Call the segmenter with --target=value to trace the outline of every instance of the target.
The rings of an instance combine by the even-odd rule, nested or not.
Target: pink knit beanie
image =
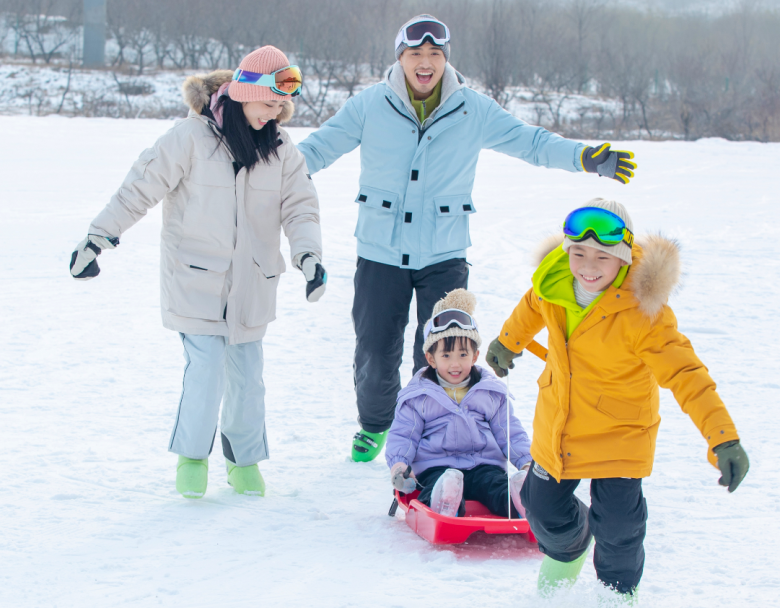
[[[285,54],[276,47],[268,45],[255,50],[244,57],[239,65],[239,69],[257,73],[269,74],[275,71],[289,66],[290,62]],[[228,94],[231,99],[238,102],[249,102],[265,100],[288,100],[290,96],[275,94],[270,87],[232,81],[228,89]]]

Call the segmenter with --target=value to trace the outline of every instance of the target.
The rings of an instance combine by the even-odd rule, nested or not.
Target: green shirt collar
[[[428,118],[439,105],[441,100],[442,85],[443,77],[437,84],[429,97],[424,100],[415,100],[413,92],[407,80],[405,81],[406,87],[411,103],[414,108],[421,125]]]

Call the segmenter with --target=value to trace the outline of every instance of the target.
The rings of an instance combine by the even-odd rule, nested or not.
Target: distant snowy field
[[[356,426],[351,361],[354,339],[350,318],[359,158],[356,151],[314,177],[321,199],[328,292],[318,304],[306,303],[301,273],[290,269],[281,282],[277,319],[265,339],[268,427],[272,458],[260,465],[268,487],[266,498],[239,497],[228,485],[219,447],[212,453],[208,494],[201,501],[186,501],[174,491],[175,456],[166,452],[184,364],[179,337],[160,326],[158,278],[160,206],[123,237],[121,247],[100,257],[101,276],[90,282],[74,282],[66,271],[71,252],[141,151],[172,125],[168,121],[0,117],[0,431],[0,606],[171,606],[458,607],[597,606],[599,592],[590,562],[573,591],[547,603],[535,598],[535,581],[542,554],[519,538],[474,538],[469,545],[437,549],[414,535],[401,519],[387,517],[391,494],[385,462],[354,464],[347,457]],[[680,324],[717,381],[753,463],[747,479],[733,496],[717,485],[718,473],[705,460],[706,444],[667,391],[662,393],[662,421],[654,474],[644,484],[650,515],[640,605],[675,608],[777,605],[780,496],[778,403],[780,390],[778,221],[780,217],[780,145],[707,140],[694,143],[624,142],[640,163],[636,181],[625,187],[606,179],[537,168],[492,152],[483,153],[474,194],[470,286],[479,298],[477,314],[485,341],[492,339],[530,283],[529,256],[539,239],[556,229],[570,208],[598,195],[626,203],[640,232],[660,231],[680,241],[685,268],[684,286],[671,300]],[[541,362],[526,355],[509,378],[520,419],[530,429]],[[411,341],[407,339],[403,379],[411,374]],[[309,130],[293,129],[292,137],[301,140]],[[585,481],[578,494],[588,499]]]

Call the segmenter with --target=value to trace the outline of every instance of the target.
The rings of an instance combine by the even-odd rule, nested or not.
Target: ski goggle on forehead
[[[454,324],[465,330],[478,330],[477,324],[473,317],[464,311],[457,309],[447,309],[434,316],[426,325],[424,329],[424,338],[426,339],[432,333],[438,333],[444,331]]]
[[[622,242],[632,247],[634,240],[634,236],[620,217],[613,213],[604,209],[592,207],[584,207],[571,212],[565,219],[563,229],[565,235],[572,241],[577,242],[592,238],[601,244],[607,246],[616,246]]]
[[[405,27],[398,33],[395,43],[396,50],[402,42],[411,47],[421,46],[426,38],[430,38],[436,46],[442,46],[450,41],[450,34],[446,25],[438,21],[432,20],[421,20]]]
[[[290,95],[294,96],[300,94],[302,83],[302,74],[298,66],[291,65],[268,74],[257,73],[240,69],[235,70],[232,80],[237,82],[268,87],[275,93],[282,95]]]

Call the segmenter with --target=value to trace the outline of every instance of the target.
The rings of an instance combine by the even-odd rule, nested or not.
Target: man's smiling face
[[[414,94],[415,99],[422,100],[428,98],[443,76],[446,60],[441,47],[436,46],[426,41],[422,46],[406,48],[399,59],[407,81]]]

